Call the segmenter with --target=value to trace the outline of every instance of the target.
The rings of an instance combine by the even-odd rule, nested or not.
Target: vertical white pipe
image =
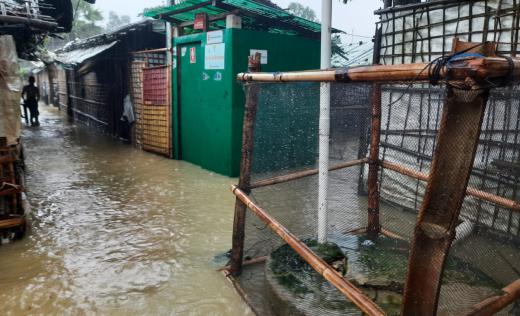
[[[329,146],[330,124],[330,83],[321,83],[320,90],[320,108],[319,131],[319,170],[318,221],[318,242],[322,243],[327,241],[327,219],[328,205],[327,196],[328,192]],[[324,69],[330,68],[331,64],[331,30],[332,8],[332,0],[322,0],[321,49],[321,68]]]
[[[166,56],[166,62],[168,66],[172,66],[173,64],[172,49],[172,26],[170,22],[166,22],[166,49],[167,47]],[[175,1],[173,0],[167,0],[166,2],[168,6],[175,5]],[[170,68],[173,69],[173,68],[174,67]]]

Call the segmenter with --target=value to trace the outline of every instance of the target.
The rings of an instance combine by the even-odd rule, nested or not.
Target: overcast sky
[[[374,26],[376,18],[372,12],[382,6],[382,1],[378,0],[354,0],[346,5],[342,4],[340,0],[333,0],[333,27],[337,28],[346,32],[364,36],[373,36],[374,32]],[[138,20],[137,16],[146,7],[150,7],[165,4],[166,0],[97,0],[95,6],[104,12],[106,17],[109,11],[113,11],[121,15],[129,15],[133,21]],[[318,17],[321,17],[321,0],[298,0],[297,2],[310,7],[316,11]],[[290,2],[295,0],[271,0],[280,6],[286,8]]]

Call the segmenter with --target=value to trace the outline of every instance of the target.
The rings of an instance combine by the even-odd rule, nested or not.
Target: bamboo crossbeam
[[[318,169],[311,169],[284,175],[270,178],[254,182],[250,185],[251,189],[263,187],[278,184],[287,182],[307,177],[318,174]],[[329,168],[329,171],[333,171],[342,169],[363,164],[368,162],[368,158],[366,158],[340,163]]]
[[[512,200],[490,193],[468,186],[466,192],[467,195],[486,201],[511,210],[516,212],[520,212],[520,203],[516,201]],[[420,172],[414,170],[391,162],[385,161],[380,161],[380,164],[385,168],[399,173],[410,177],[416,179],[423,181],[428,181],[429,176],[427,174]]]
[[[0,23],[14,23],[42,29],[51,31],[56,29],[58,26],[58,24],[54,22],[51,22],[35,19],[23,17],[11,16],[0,16]]]
[[[5,220],[0,220],[0,229],[7,229],[16,227],[24,225],[25,221],[23,217],[13,217],[15,218],[3,219]]]
[[[367,315],[385,315],[384,311],[378,306],[360,290],[353,285],[352,283],[345,279],[336,271],[320,258],[309,248],[275,219],[258,206],[241,190],[236,186],[232,186],[232,193],[247,206],[253,213],[286,242],[309,264],[321,275],[345,295],[351,301]]]
[[[256,264],[260,263],[264,263],[267,259],[267,256],[260,256],[262,257],[257,257],[252,259],[246,260],[243,261],[242,266],[247,266]],[[223,271],[230,270],[232,266],[228,265],[217,269],[217,271]]]
[[[250,298],[240,284],[229,270],[221,270],[221,272],[228,280],[231,283],[235,290],[241,297],[246,304],[256,316],[260,316],[261,314],[257,311],[252,302]]]
[[[503,294],[495,296],[488,298],[481,302],[473,306],[470,311],[465,315],[469,316],[482,316],[493,315],[504,308],[508,305],[517,300],[520,299],[520,278],[509,285],[502,289]]]
[[[291,72],[263,73],[240,73],[236,76],[238,81],[247,82],[358,82],[423,81],[430,80],[430,74],[428,70],[429,63],[413,63],[414,64],[378,65],[361,67]],[[440,78],[444,79],[448,77],[451,81],[464,80],[469,77],[478,80],[498,78],[507,76],[511,79],[520,79],[520,59],[513,58],[513,68],[510,74],[510,64],[505,58],[495,57],[480,58],[464,59],[451,62],[450,66],[444,66],[440,72]]]

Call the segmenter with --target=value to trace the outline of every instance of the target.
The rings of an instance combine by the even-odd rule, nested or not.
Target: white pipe
[[[166,56],[166,62],[167,66],[172,66],[173,64],[172,49],[172,26],[170,22],[166,22],[166,49],[167,47]],[[169,0],[166,2],[168,6],[175,5],[175,1],[173,0]]]
[[[318,216],[318,242],[322,243],[327,241],[327,222],[328,202],[327,198],[328,190],[329,148],[330,122],[330,83],[321,83],[320,90],[320,108],[319,131],[319,177]],[[321,68],[324,69],[330,68],[331,64],[331,30],[332,8],[332,0],[322,0],[322,13],[321,36]]]

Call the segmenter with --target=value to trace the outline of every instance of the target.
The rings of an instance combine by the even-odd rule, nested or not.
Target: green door
[[[231,175],[231,129],[227,126],[231,126],[231,112],[229,92],[230,76],[225,76],[225,72],[222,68],[217,70],[206,69],[205,54],[205,46],[198,42],[180,45],[179,79],[180,87],[180,128],[180,155],[182,159],[219,173]],[[228,79],[225,83],[224,79]]]
[[[203,149],[201,145],[204,141],[204,133],[208,126],[201,126],[201,121],[204,115],[201,115],[204,110],[204,106],[200,76],[202,72],[203,62],[202,46],[200,42],[181,45],[180,49],[180,88],[180,154],[183,159],[197,164],[203,155]]]

